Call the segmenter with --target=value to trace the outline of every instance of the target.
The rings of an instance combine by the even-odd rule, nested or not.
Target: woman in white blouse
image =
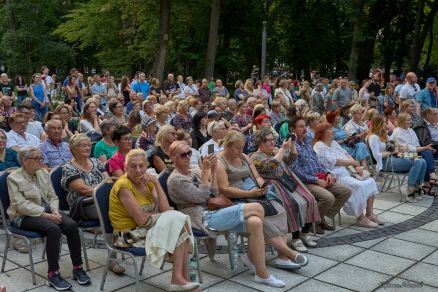
[[[346,203],[343,208],[346,213],[357,218],[356,225],[364,227],[373,228],[384,224],[373,212],[373,205],[375,196],[378,192],[376,182],[371,177],[364,180],[359,180],[351,176],[345,167],[349,166],[353,166],[357,172],[362,176],[363,170],[359,163],[350,156],[347,151],[342,148],[337,142],[333,140],[333,132],[332,125],[328,123],[322,123],[317,126],[315,130],[314,145],[314,149],[322,165],[340,182],[346,185],[352,189],[352,195]]]
[[[406,113],[402,113],[398,115],[397,121],[398,127],[394,130],[392,134],[391,139],[395,141],[397,145],[401,146],[409,152],[419,153],[426,162],[426,167],[425,182],[423,188],[424,193],[430,195],[434,195],[434,192],[431,191],[433,185],[437,185],[433,153],[436,151],[431,144],[426,146],[420,146],[418,138],[416,134],[412,128],[412,119],[410,115]]]
[[[370,130],[368,134],[368,142],[373,156],[377,163],[376,164],[377,171],[388,171],[393,170],[397,172],[408,172],[408,193],[405,199],[408,202],[416,202],[415,197],[424,181],[424,177],[426,172],[426,162],[420,158],[415,159],[405,158],[400,158],[395,155],[402,150],[401,147],[396,147],[399,148],[391,152],[386,149],[386,143],[388,140],[388,136],[386,130],[386,122],[383,116],[377,115],[373,117]]]

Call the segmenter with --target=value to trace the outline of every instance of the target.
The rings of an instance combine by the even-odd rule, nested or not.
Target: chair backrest
[[[109,163],[108,159],[104,164],[104,167],[107,173],[109,174],[110,172]]]
[[[49,175],[52,186],[59,200],[59,209],[62,210],[69,210],[69,205],[67,201],[67,193],[63,188],[61,185],[62,171],[62,165],[60,165],[53,169],[52,169]]]
[[[94,189],[93,196],[95,205],[98,215],[102,231],[103,229],[105,234],[112,234],[113,230],[109,217],[109,198],[110,192],[114,184],[112,180],[116,180],[118,178],[108,178],[102,182]],[[102,237],[106,238],[105,236]]]
[[[10,172],[6,171],[3,171],[0,175],[0,209],[2,218],[2,222],[7,222],[8,216],[6,211],[10,204],[10,200],[9,195],[7,183],[7,177],[9,176]]]
[[[157,177],[160,184],[162,188],[165,193],[168,200],[170,206],[174,208],[175,210],[177,209],[176,205],[171,199],[168,192],[167,181],[171,173],[172,172],[167,169],[164,169]]]

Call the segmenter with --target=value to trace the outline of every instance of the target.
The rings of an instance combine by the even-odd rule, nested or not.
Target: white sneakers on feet
[[[312,247],[318,246],[317,245],[317,244],[308,233],[302,233],[301,232],[300,237],[305,246]]]
[[[273,266],[274,266],[278,268],[292,270],[296,269],[300,269],[302,266],[301,264],[294,261],[282,259],[281,258],[277,258],[272,262]]]
[[[250,260],[247,253],[246,253],[241,256],[241,259],[245,266],[247,266],[254,275],[256,271],[254,264],[250,261]]]
[[[264,284],[269,286],[276,287],[280,288],[285,286],[285,283],[281,280],[278,279],[271,275],[266,279],[259,277],[256,274],[255,277],[255,282],[260,284]]]
[[[307,253],[308,251],[308,250],[304,245],[301,239],[292,239],[291,246],[292,244],[293,249],[294,249],[299,252],[303,253]]]

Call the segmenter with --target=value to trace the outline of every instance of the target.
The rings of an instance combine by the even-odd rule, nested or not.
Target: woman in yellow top
[[[134,149],[127,154],[125,164],[127,173],[117,180],[111,191],[109,201],[109,216],[114,232],[114,245],[118,247],[146,247],[146,255],[151,259],[151,263],[159,267],[162,263],[151,258],[151,250],[163,249],[173,254],[173,269],[170,287],[170,291],[190,291],[198,288],[201,284],[190,282],[188,278],[188,254],[192,237],[189,217],[177,211],[172,211],[165,194],[156,178],[146,173],[148,165],[144,151],[140,149]]]

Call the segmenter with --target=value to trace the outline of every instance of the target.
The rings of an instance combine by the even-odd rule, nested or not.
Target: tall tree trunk
[[[159,21],[160,41],[160,45],[159,49],[156,54],[154,61],[152,72],[159,80],[163,80],[163,77],[167,51],[169,38],[170,15],[171,7],[171,0],[160,0],[160,17]]]
[[[414,29],[413,42],[411,48],[409,64],[409,70],[415,72],[417,71],[418,67],[418,63],[420,58],[419,53],[420,55],[419,50],[421,53],[420,47],[420,43],[421,25],[423,20],[424,12],[424,0],[418,0],[417,3],[417,9],[415,25]]]
[[[217,48],[218,35],[221,4],[221,0],[212,0],[210,23],[209,35],[207,53],[206,59],[205,78],[211,78],[214,74],[215,61]]]
[[[430,61],[433,47],[434,43],[433,40],[434,42],[433,28],[434,30],[433,22],[429,30],[429,43],[428,47],[427,56],[425,62],[425,67],[428,67],[430,65]]]
[[[349,63],[348,80],[356,80],[358,62],[359,54],[360,47],[359,36],[361,32],[361,24],[359,18],[357,18],[354,23],[353,28],[351,49]]]

